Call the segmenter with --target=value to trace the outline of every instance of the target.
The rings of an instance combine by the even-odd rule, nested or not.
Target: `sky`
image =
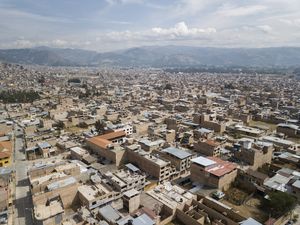
[[[0,48],[25,48],[41,46],[88,49],[103,52],[140,46],[159,45],[179,45],[203,47],[267,47],[290,46],[300,46],[300,0],[0,0]]]

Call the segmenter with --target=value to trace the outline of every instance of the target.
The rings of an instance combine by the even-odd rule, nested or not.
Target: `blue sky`
[[[225,47],[259,47],[282,46],[300,46],[300,0],[84,0],[0,0],[0,48],[19,48],[41,46],[81,48],[102,51],[107,51],[132,47],[150,45],[179,45]]]

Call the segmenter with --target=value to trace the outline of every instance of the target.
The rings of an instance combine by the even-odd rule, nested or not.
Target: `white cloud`
[[[291,26],[300,27],[300,19],[280,19],[279,21],[285,24],[286,25]]]
[[[260,25],[256,27],[258,28],[258,29],[264,32],[268,33],[272,31],[273,30],[271,26],[267,25]]]
[[[139,4],[145,2],[142,0],[104,0],[111,5],[120,4]]]
[[[98,35],[96,39],[98,41],[104,41],[102,40],[111,41],[147,41],[151,42],[154,41],[181,40],[185,40],[198,39],[207,38],[211,35],[217,32],[215,28],[189,28],[185,22],[179,22],[173,27],[168,28],[156,27],[147,30],[141,31],[128,31],[130,30],[119,32],[110,32]]]
[[[179,23],[177,23],[174,27],[170,28],[164,28],[158,27],[152,28],[152,31],[154,35],[160,36],[169,37],[173,39],[177,37],[197,37],[206,34],[216,33],[216,29],[214,28],[204,28],[206,29],[198,28],[189,28],[184,21]]]
[[[230,17],[230,16],[234,17],[245,16],[253,15],[261,12],[266,10],[267,8],[267,6],[263,5],[257,5],[239,6],[235,6],[226,4],[218,10],[217,13],[218,14],[222,16]]]

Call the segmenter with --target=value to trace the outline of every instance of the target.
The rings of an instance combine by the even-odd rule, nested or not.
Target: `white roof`
[[[201,156],[193,159],[192,158],[192,162],[196,163],[202,166],[206,167],[211,165],[216,164],[216,162],[207,158]]]

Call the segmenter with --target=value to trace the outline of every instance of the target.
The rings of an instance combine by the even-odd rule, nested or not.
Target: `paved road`
[[[28,177],[27,176],[27,168],[26,161],[22,161],[25,159],[25,155],[22,149],[23,147],[23,139],[21,138],[16,137],[15,146],[15,158],[16,180],[16,192],[15,213],[15,217],[14,221],[16,225],[30,225],[34,224],[32,218],[32,213],[33,207],[31,198],[30,194]]]

